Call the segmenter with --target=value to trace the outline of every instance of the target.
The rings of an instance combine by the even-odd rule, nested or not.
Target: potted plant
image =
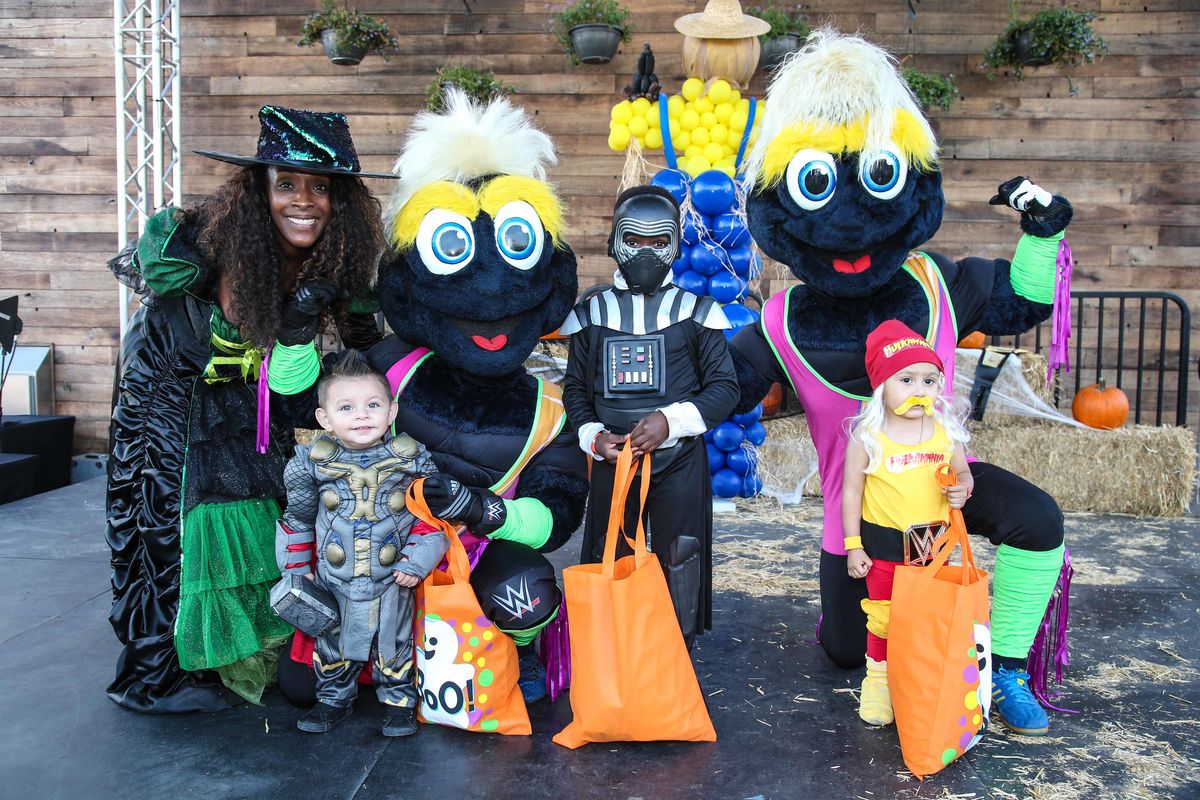
[[[953,74],[946,75],[925,72],[909,67],[903,67],[902,72],[903,78],[923,109],[927,112],[933,108],[948,110],[957,99],[959,93],[956,86]]]
[[[388,26],[378,19],[342,5],[335,5],[334,0],[322,0],[321,10],[308,16],[304,22],[298,46],[312,46],[318,41],[322,43],[331,62],[338,65],[347,66],[357,65],[368,52],[398,47],[398,41]]]
[[[773,69],[789,54],[801,48],[811,29],[799,11],[799,6],[791,13],[772,4],[765,7],[747,9],[747,13],[768,22],[771,26],[770,31],[760,36],[761,51],[759,65],[763,69]]]
[[[444,95],[447,88],[456,87],[461,89],[472,99],[482,105],[497,97],[504,97],[517,93],[515,86],[497,80],[491,69],[481,70],[463,65],[457,66],[444,66],[438,69],[435,79],[427,88],[425,109],[439,114],[444,108]]]
[[[552,27],[556,37],[565,48],[571,63],[598,64],[608,63],[615,55],[621,43],[631,42],[633,30],[630,20],[630,10],[614,0],[577,0],[561,10],[551,14]]]
[[[992,78],[1000,69],[1011,68],[1015,79],[1022,80],[1024,68],[1057,64],[1072,66],[1085,62],[1090,63],[1107,52],[1107,46],[1090,24],[1096,17],[1095,13],[1065,7],[1045,10],[1026,20],[1014,18],[986,52],[983,63]],[[1076,92],[1068,77],[1072,96]]]

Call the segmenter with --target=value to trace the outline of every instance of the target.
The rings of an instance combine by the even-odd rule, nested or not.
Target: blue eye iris
[[[865,187],[875,192],[886,192],[894,187],[898,183],[901,174],[898,165],[898,159],[895,154],[885,151],[875,156],[862,170],[862,179]]]
[[[503,222],[497,233],[497,244],[504,254],[510,258],[517,259],[523,259],[529,256],[534,250],[536,243],[532,223],[520,217],[513,217]]]
[[[812,201],[820,201],[826,199],[833,193],[836,183],[836,174],[830,170],[829,166],[826,162],[813,160],[800,169],[797,182],[800,192],[808,199]]]
[[[433,253],[438,259],[447,264],[458,264],[470,257],[471,245],[471,239],[465,228],[457,222],[446,222],[437,227],[431,238]]]

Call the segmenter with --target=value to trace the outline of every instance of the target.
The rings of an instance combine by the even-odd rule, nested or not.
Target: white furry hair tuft
[[[751,187],[758,178],[769,145],[788,126],[803,122],[831,128],[859,123],[865,118],[869,118],[866,141],[866,150],[876,150],[890,139],[896,110],[905,109],[914,116],[932,143],[936,139],[915,98],[901,75],[896,59],[884,49],[858,36],[845,34],[826,25],[812,32],[801,49],[791,54],[775,72],[766,95],[767,108],[755,145],[748,154],[746,171]]]
[[[498,98],[485,105],[476,104],[461,89],[451,88],[445,94],[445,111],[438,113],[423,111],[416,115],[406,135],[403,148],[392,169],[400,178],[384,213],[387,229],[414,192],[436,181],[467,182],[486,175],[499,174],[522,176],[545,180],[547,166],[557,163],[552,141],[547,134],[535,128],[525,110],[503,98]]]

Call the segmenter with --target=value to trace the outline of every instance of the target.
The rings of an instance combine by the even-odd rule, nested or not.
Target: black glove
[[[279,329],[276,338],[278,343],[284,345],[295,345],[304,344],[315,340],[318,322],[325,309],[339,297],[339,290],[332,283],[325,281],[314,281],[305,284],[299,288],[293,297],[282,309]]]
[[[488,490],[469,487],[448,475],[437,473],[426,478],[423,485],[423,494],[430,511],[440,519],[465,525],[474,533],[486,536],[503,526],[507,520],[507,510],[502,498]]]
[[[1044,238],[1058,234],[1067,227],[1073,217],[1073,210],[1066,198],[1060,195],[1052,195],[1021,175],[1005,182],[998,187],[998,193],[989,200],[989,205],[1007,205],[1021,212],[1021,229],[1027,234]]]

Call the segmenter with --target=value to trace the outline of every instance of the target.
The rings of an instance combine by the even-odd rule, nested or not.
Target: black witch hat
[[[394,174],[367,173],[361,171],[345,115],[339,113],[319,112],[270,106],[263,106],[258,113],[261,127],[255,156],[245,156],[206,150],[194,150],[196,154],[241,166],[260,165],[286,167],[307,172],[361,177],[396,178]]]

